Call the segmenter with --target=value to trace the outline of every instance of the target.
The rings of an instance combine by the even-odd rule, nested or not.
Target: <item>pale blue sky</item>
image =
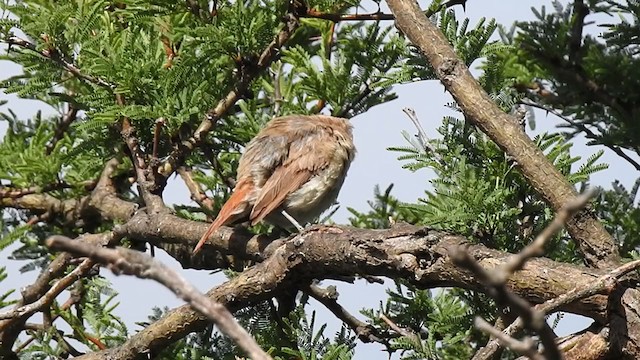
[[[384,189],[390,182],[395,184],[393,195],[406,202],[415,202],[418,197],[422,197],[432,175],[428,169],[413,173],[402,169],[396,154],[386,150],[388,146],[406,145],[400,131],[405,130],[414,135],[415,129],[401,109],[411,107],[415,110],[429,136],[434,137],[443,115],[458,116],[444,105],[452,100],[437,80],[410,84],[396,87],[399,98],[389,103],[375,107],[368,112],[353,119],[355,140],[358,152],[338,199],[342,206],[333,219],[339,223],[345,223],[348,216],[347,205],[366,212],[367,200],[371,199],[374,186],[378,184]],[[152,306],[166,306],[173,307],[183,304],[174,295],[155,282],[129,277],[115,277],[107,270],[102,269],[100,273],[113,281],[114,287],[120,294],[119,299],[121,303],[116,312],[123,317],[131,332],[140,328],[133,323],[146,320]],[[494,17],[498,23],[509,26],[516,20],[532,19],[531,6],[549,5],[552,1],[519,1],[509,2],[494,0],[468,1],[465,14],[458,6],[459,17],[469,17],[472,26],[482,17]],[[339,302],[354,314],[364,307],[376,308],[384,296],[385,286],[367,284],[359,281],[355,285],[331,282],[337,285],[340,296]],[[636,171],[607,149],[601,161],[611,164],[611,168],[592,176],[593,183],[607,187],[615,179],[621,180],[625,186],[631,186],[638,175]],[[22,263],[5,259],[16,246],[12,246],[1,253],[2,263],[6,264],[10,275],[9,280],[0,284],[0,294],[10,287],[20,287],[34,280],[38,273],[19,274],[18,269]],[[224,280],[218,275],[212,276],[206,271],[181,270],[199,288],[204,292]],[[169,203],[192,203],[181,180],[170,182],[164,196]],[[37,103],[18,99],[0,93],[0,99],[10,99],[9,107],[24,118],[30,116],[41,106]],[[382,359],[387,357],[380,344],[364,344],[357,347],[356,359]],[[590,323],[568,315],[560,324],[559,335],[578,330]],[[551,130],[560,120],[536,111],[537,133]],[[337,330],[339,325],[334,316],[319,306],[313,306],[318,309],[317,324],[330,323],[329,329]],[[6,62],[0,62],[0,79],[19,72],[19,68]],[[588,156],[597,150],[585,147],[584,140],[578,140],[572,153]],[[180,265],[159,250],[157,258],[179,269]],[[0,134],[4,133],[7,124],[0,121]],[[590,33],[597,33],[597,28],[589,28]]]

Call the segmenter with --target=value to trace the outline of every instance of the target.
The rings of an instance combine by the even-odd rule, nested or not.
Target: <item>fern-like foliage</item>
[[[468,306],[447,290],[435,291],[418,289],[401,281],[396,281],[394,290],[387,290],[388,300],[378,310],[364,309],[360,312],[371,320],[369,322],[383,330],[389,327],[379,318],[382,313],[397,325],[409,331],[410,335],[404,335],[393,340],[387,351],[400,353],[400,359],[459,359],[468,358],[471,354],[471,344],[467,342],[474,314],[469,310]]]
[[[612,189],[608,190],[601,190],[595,202],[595,209],[600,217],[604,222],[607,229],[618,242],[619,250],[622,256],[627,257],[633,257],[632,253],[638,251],[640,246],[640,239],[638,230],[640,226],[639,220],[640,210],[637,203],[638,190],[640,189],[640,179],[637,179],[631,189],[625,188],[618,180],[613,183]]]

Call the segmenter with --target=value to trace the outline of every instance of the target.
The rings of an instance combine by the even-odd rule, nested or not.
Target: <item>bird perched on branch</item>
[[[314,219],[335,202],[355,152],[352,135],[352,126],[346,119],[321,115],[292,115],[273,119],[250,141],[239,161],[236,184],[231,196],[221,209],[217,217],[195,247],[194,253],[198,252],[210,235],[222,226],[248,220],[253,225],[263,220],[281,227],[303,229],[301,225]]]

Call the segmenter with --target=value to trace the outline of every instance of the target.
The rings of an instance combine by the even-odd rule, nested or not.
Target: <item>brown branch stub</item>
[[[411,338],[415,341],[419,341],[419,337],[416,333],[409,329],[403,328],[397,325],[397,324],[384,314],[380,314],[380,319],[384,321],[387,325],[391,329],[400,335],[406,337]]]
[[[140,148],[138,139],[136,133],[136,129],[128,117],[122,117],[120,124],[120,133],[123,140],[127,147],[136,176],[136,180],[140,194],[146,207],[148,207],[154,211],[167,211],[161,198],[160,194],[164,186],[164,181],[159,181],[153,169],[148,166],[147,159],[149,154],[145,154]],[[121,106],[125,106],[125,98],[120,94],[116,94],[116,103]]]
[[[179,274],[168,267],[145,254],[125,248],[108,249],[72,240],[63,236],[52,236],[46,240],[46,245],[53,249],[66,251],[88,257],[107,266],[117,275],[122,273],[155,280],[164,285],[212,321],[225,334],[238,344],[252,359],[267,360],[272,358],[263,351],[249,333],[239,325],[233,316],[223,305],[208,298],[202,294]]]
[[[409,40],[419,48],[431,64],[446,89],[450,92],[465,115],[471,122],[491,138],[502,150],[515,159],[523,175],[542,197],[556,210],[576,197],[576,192],[563,175],[547,159],[542,152],[520,128],[516,119],[500,110],[473,77],[465,65],[456,54],[436,25],[430,22],[414,0],[387,0],[392,13],[396,16],[396,24]],[[609,268],[618,264],[619,256],[613,239],[593,213],[587,210],[581,210],[567,225],[567,230],[578,244],[588,265],[596,267]]]

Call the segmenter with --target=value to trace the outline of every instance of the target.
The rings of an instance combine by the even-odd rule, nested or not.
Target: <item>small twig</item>
[[[617,281],[623,276],[639,268],[640,268],[640,260],[636,260],[625,264],[598,278],[592,282],[590,286],[581,288],[577,287],[569,291],[562,295],[535,306],[534,309],[548,315],[563,306],[584,298],[592,296],[614,287]],[[499,347],[499,343],[495,340],[490,340],[487,344],[474,355],[473,360],[484,360],[491,359]],[[523,328],[524,323],[522,317],[518,317],[515,321],[502,331],[506,336],[513,336]]]
[[[519,102],[524,105],[540,109],[556,116],[584,133],[586,138],[595,140],[599,143],[605,146],[632,165],[636,170],[640,170],[640,163],[633,159],[623,151],[623,149],[615,145],[598,141],[601,137],[595,133],[585,125],[575,121],[556,110],[534,102],[528,101],[523,99]]]
[[[559,231],[563,228],[564,224],[578,211],[584,207],[595,194],[595,190],[591,188],[560,209],[552,221],[533,241],[517,254],[510,257],[508,261],[495,271],[493,275],[502,283],[506,282],[507,278],[516,271],[522,269],[526,261],[533,257],[538,257],[544,255],[544,247],[549,240]]]
[[[394,20],[395,18],[392,14],[388,14],[378,11],[372,13],[364,14],[343,14],[323,13],[317,10],[313,9],[309,9],[306,14],[305,14],[300,17],[307,18],[315,18],[320,19],[329,20],[335,23],[343,21],[361,21],[374,20],[379,21],[390,20]]]
[[[373,89],[369,83],[365,82],[364,87],[358,95],[349,101],[346,107],[341,108],[335,112],[334,116],[341,117],[349,117],[350,113],[354,108],[358,104],[362,101],[368,96],[370,95]]]
[[[55,283],[45,294],[36,301],[30,304],[14,308],[6,312],[0,313],[0,320],[7,319],[17,318],[30,315],[41,310],[52,303],[59,294],[70,286],[83,276],[83,274],[95,265],[95,262],[89,259],[85,259],[81,264],[68,274]]]
[[[379,335],[376,328],[369,324],[362,322],[351,314],[337,302],[338,296],[335,286],[330,286],[324,290],[316,285],[312,284],[304,291],[308,294],[322,304],[329,310],[339,319],[353,330],[357,334],[359,339],[365,343],[376,342],[381,343],[386,345],[386,343]]]
[[[536,344],[530,337],[526,337],[521,341],[513,338],[505,334],[480,317],[476,317],[474,323],[476,328],[492,336],[499,342],[506,347],[522,355],[524,355],[533,360],[546,360],[537,350]]]
[[[384,321],[391,329],[402,336],[415,339],[416,340],[418,339],[418,335],[412,331],[401,327],[399,326],[384,314],[380,314],[380,319]]]
[[[14,188],[7,186],[0,186],[0,199],[5,198],[9,198],[14,199],[33,194],[46,193],[52,191],[66,189],[71,188],[71,185],[63,182],[58,182],[43,186],[34,186],[27,188]]]
[[[61,57],[59,50],[50,48],[42,51],[38,50],[35,44],[14,36],[7,38],[6,42],[9,46],[9,51],[14,45],[36,53],[62,66],[65,70],[79,78],[89,82],[111,90],[116,86],[100,78],[84,74],[76,66]]]
[[[195,201],[198,205],[212,212],[214,204],[212,200],[204,194],[199,184],[194,181],[190,170],[183,166],[180,166],[177,171],[187,187],[191,195],[191,199]]]
[[[583,67],[566,59],[551,57],[539,48],[527,45],[522,48],[541,61],[560,77],[559,78],[582,87],[590,96],[590,101],[598,102],[609,107],[612,111],[616,112],[621,116],[631,121],[633,117],[629,103],[618,97],[611,94],[608,88],[598,83],[587,73]]]
[[[403,108],[402,110],[409,118],[417,129],[418,133],[417,137],[423,147],[423,150],[429,152],[429,155],[432,155],[438,162],[443,163],[443,159],[433,146],[431,144],[429,139],[416,114],[414,109],[410,108]]]
[[[77,117],[78,109],[71,104],[69,104],[69,108],[67,112],[63,115],[61,119],[58,123],[53,136],[52,140],[46,145],[45,150],[45,155],[50,155],[53,150],[58,142],[63,138],[65,133],[73,122],[75,121]]]
[[[222,167],[218,159],[218,154],[214,153],[214,152],[206,143],[202,143],[200,147],[206,157],[210,162],[214,171],[224,183],[228,188],[232,189],[235,187],[236,183],[234,178],[229,176],[224,176]]]
[[[364,14],[345,14],[323,13],[315,9],[308,9],[306,14],[302,15],[303,18],[314,18],[332,21],[335,23],[345,21],[368,21],[372,20],[377,21],[395,20],[395,16],[392,14],[384,13],[379,9],[375,12]],[[425,16],[429,17],[443,9],[451,7],[456,5],[460,5],[464,8],[467,0],[453,0],[444,2],[432,12],[427,11]]]
[[[571,22],[571,28],[569,42],[569,61],[579,64],[582,60],[582,47],[584,24],[584,20],[590,11],[588,6],[586,6],[582,0],[575,0],[573,4],[573,12]]]
[[[198,311],[209,318],[219,328],[221,332],[228,336],[253,359],[267,360],[272,358],[265,353],[247,331],[241,327],[231,313],[222,305],[210,299],[201,293],[178,273],[147,255],[139,252],[124,248],[109,249],[71,240],[63,236],[52,236],[45,241],[46,245],[53,249],[66,251],[90,258],[107,266],[117,275],[124,273],[142,278],[149,278],[155,280],[168,288]]]

